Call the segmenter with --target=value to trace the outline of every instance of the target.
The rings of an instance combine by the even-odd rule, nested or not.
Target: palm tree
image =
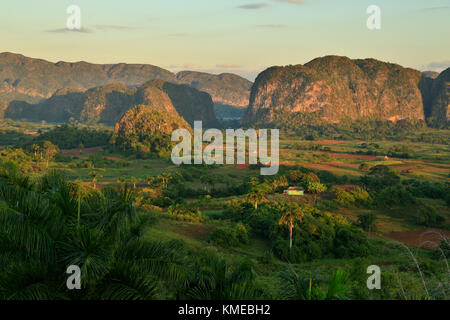
[[[197,300],[244,300],[260,298],[261,294],[255,289],[254,282],[254,274],[252,262],[246,259],[235,266],[231,265],[228,261],[221,257],[209,254],[205,254],[193,262],[191,264],[188,278],[183,291],[185,296],[179,297],[183,299],[187,298]]]
[[[127,186],[120,189],[88,190],[84,196],[80,198],[78,186],[57,172],[50,172],[35,184],[26,188],[9,184],[7,179],[0,179],[0,270],[0,300],[95,299],[133,300],[138,299],[154,299],[161,296],[164,287],[177,285],[184,282],[185,266],[179,246],[157,242],[148,241],[143,237],[147,216],[137,214],[134,208],[134,193]],[[82,273],[82,291],[69,291],[65,289],[67,278],[60,272],[70,265],[78,265]]]
[[[259,182],[258,178],[254,177],[250,177],[248,181],[248,184],[252,187],[253,187],[259,184]]]
[[[261,203],[264,199],[265,201],[265,197],[264,193],[258,191],[258,190],[254,190],[248,194],[247,197],[248,202],[252,203],[253,204],[255,209],[258,209],[258,203]]]
[[[38,144],[32,144],[32,145],[31,147],[34,153],[34,157],[36,158],[37,156],[37,152],[38,152],[40,148]]]
[[[133,176],[131,178],[134,190],[135,188],[136,190],[136,185],[139,181],[138,178],[137,178]]]
[[[155,179],[154,177],[146,176],[145,179],[145,183],[146,181],[147,185],[151,187]]]
[[[157,178],[160,180],[163,186],[163,189],[167,189],[168,185],[168,183],[172,177],[173,176],[169,173],[160,173]]]
[[[306,214],[304,207],[292,202],[286,203],[286,202],[281,204],[281,211],[282,215],[279,221],[279,224],[288,226],[289,230],[290,238],[290,249],[292,249],[293,231],[294,228],[298,222],[301,222]]]
[[[264,183],[257,185],[253,186],[253,187],[247,197],[247,200],[254,205],[255,209],[259,208],[258,207],[258,204],[262,202],[267,200],[266,195],[272,191],[272,190],[271,186],[265,183]]]
[[[99,177],[100,179],[102,176],[99,172],[95,171],[91,171],[90,173],[89,171],[89,175],[92,179],[93,188],[96,189],[96,185]]]
[[[351,287],[350,284],[350,280],[348,274],[344,271],[340,269],[333,273],[329,279],[328,286],[325,292],[316,284],[318,282],[312,277],[303,277],[296,272],[291,266],[289,266],[281,271],[279,276],[283,284],[282,290],[280,290],[280,295],[282,299],[289,300],[344,300],[348,299],[348,294]]]
[[[211,190],[211,187],[214,186],[215,181],[217,180],[215,176],[207,175],[202,175],[200,178],[201,183],[204,185],[204,190],[208,192],[212,191]]]

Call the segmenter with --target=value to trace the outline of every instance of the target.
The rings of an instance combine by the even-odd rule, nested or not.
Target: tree
[[[146,240],[138,231],[145,229],[146,219],[134,211],[134,194],[127,188],[116,189],[106,188],[100,192],[89,190],[86,195],[80,198],[78,186],[57,172],[51,172],[33,184],[25,187],[17,185],[9,185],[0,181],[0,189],[8,192],[0,192],[0,257],[0,266],[2,270],[0,277],[0,300],[66,300],[70,299],[121,300],[143,300],[156,299],[168,287],[175,287],[179,282],[183,282],[185,267],[180,247],[172,244]],[[67,277],[60,275],[70,265],[76,265],[80,267],[82,275],[82,290],[66,290]]]
[[[274,192],[278,192],[281,188],[284,188],[289,186],[289,184],[286,177],[284,176],[280,176],[279,178],[275,178],[272,182],[271,184]]]
[[[363,163],[359,166],[359,170],[367,172],[370,170],[370,165],[367,163]]]
[[[377,218],[376,214],[372,213],[369,213],[365,214],[360,214],[358,217],[358,222],[360,227],[364,230],[370,232],[375,230],[375,223]]]
[[[119,182],[119,185],[124,186],[126,184],[126,180],[124,176],[121,175],[117,181],[118,184]]]
[[[289,171],[289,179],[290,181],[296,183],[294,182],[299,182],[304,175],[304,173],[299,170],[293,170]]]
[[[44,141],[42,145],[42,147],[45,159],[46,159],[46,166],[48,169],[49,162],[58,152],[58,148],[53,144],[49,141]]]
[[[80,155],[81,155],[85,147],[84,146],[81,142],[79,145],[79,147],[78,145]]]
[[[247,197],[248,202],[252,203],[253,204],[255,209],[258,209],[258,203],[262,202],[265,199],[264,194],[259,192],[255,190],[254,190],[248,194]]]
[[[136,185],[139,181],[139,179],[133,176],[131,177],[133,188],[136,189]]]
[[[300,206],[296,203],[291,202],[287,203],[285,202],[281,204],[281,211],[282,215],[279,221],[279,225],[285,225],[289,228],[290,240],[290,249],[292,249],[293,230],[295,226],[296,226],[298,222],[302,222],[303,218],[306,214],[306,209],[302,206]]]
[[[313,194],[314,194],[314,200],[316,203],[319,194],[320,194],[326,191],[327,189],[328,188],[324,185],[318,182],[308,182],[306,186],[307,191]]]
[[[256,289],[254,283],[255,277],[251,260],[244,260],[236,265],[231,265],[229,261],[221,257],[205,253],[194,261],[193,265],[190,269],[188,273],[185,297],[182,298],[201,300],[241,300],[256,299],[262,295]]]
[[[284,285],[283,290],[280,292],[280,296],[284,299],[293,300],[347,300],[351,289],[351,283],[349,275],[344,270],[340,269],[336,270],[330,277],[326,291],[323,291],[317,283],[320,282],[310,277],[307,278],[300,275],[290,266],[280,272],[280,278]]]
[[[400,182],[400,178],[397,172],[391,168],[384,165],[378,165],[370,168],[369,173],[361,178],[362,183],[366,186],[377,191],[387,187],[396,185]]]
[[[145,179],[145,183],[146,181],[147,185],[151,187],[153,184],[155,180],[155,178],[150,176],[146,176]]]
[[[248,184],[252,187],[256,186],[256,184],[257,186],[259,182],[258,178],[254,177],[250,177],[248,181]]]
[[[31,147],[34,153],[34,157],[37,157],[37,154],[40,148],[38,144],[32,144],[32,145]]]
[[[95,171],[91,171],[89,174],[89,175],[92,179],[93,188],[96,189],[96,185],[99,177],[100,179],[102,176],[99,172]]]
[[[172,175],[169,173],[162,173],[157,176],[157,179],[161,182],[163,189],[167,189],[169,181],[172,179]]]
[[[204,185],[204,189],[209,192],[210,192],[211,188],[214,184],[215,180],[215,177],[210,175],[202,175],[200,178],[201,183]]]
[[[263,184],[256,185],[252,188],[250,192],[247,196],[247,200],[254,205],[255,210],[256,209],[258,208],[258,204],[266,200],[266,195],[269,194],[272,190],[271,186],[265,183],[261,183]]]

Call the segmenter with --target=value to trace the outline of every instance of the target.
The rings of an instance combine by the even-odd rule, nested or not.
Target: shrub
[[[243,224],[239,223],[238,223],[235,228],[238,241],[243,244],[248,244],[249,240],[249,233],[247,229]]]
[[[37,142],[41,142],[45,140],[48,140],[62,149],[71,149],[80,148],[80,149],[100,146],[108,144],[110,132],[91,129],[89,128],[81,128],[66,124],[55,127],[49,131],[40,135],[34,139]]]
[[[344,190],[338,189],[334,189],[334,192],[336,196],[336,202],[342,206],[347,207],[352,206],[355,202],[356,200],[354,196],[350,193]]]
[[[248,232],[246,228],[243,224],[238,224],[233,227],[224,226],[222,227],[218,227],[212,231],[209,237],[209,241],[216,245],[218,245],[223,247],[228,248],[239,245],[248,243]]]
[[[396,185],[400,182],[400,178],[396,171],[395,171],[389,167],[382,165],[377,165],[370,169],[369,173],[361,178],[361,182],[367,187],[374,190],[380,190],[388,186]]]
[[[443,239],[441,242],[441,243],[437,250],[435,250],[434,254],[434,258],[439,259],[449,259],[450,257],[450,239]]]
[[[434,207],[429,205],[425,205],[421,208],[420,208],[417,214],[416,219],[417,224],[429,227],[436,227],[440,225],[445,222],[445,218],[439,215]]]
[[[171,205],[168,209],[168,214],[175,216],[177,220],[183,221],[196,222],[200,222],[204,220],[205,218],[197,208],[192,208],[184,206],[180,204],[175,204],[177,205]]]
[[[382,207],[393,205],[400,205],[405,206],[415,204],[417,201],[410,192],[405,189],[400,185],[395,185],[384,188],[380,191],[376,193],[375,202],[377,206]]]
[[[348,226],[341,225],[336,227],[336,235],[334,241],[334,247],[338,248],[335,254],[337,258],[346,258],[363,257],[368,255],[370,250],[370,246],[366,236],[362,230],[360,229]]]
[[[307,182],[306,186],[306,190],[311,193],[316,194],[322,193],[326,191],[327,189],[328,188],[324,185],[318,182]]]
[[[358,224],[363,230],[368,231],[375,231],[376,229],[375,223],[377,218],[376,214],[372,213],[367,213],[369,214],[360,214],[358,217]]]

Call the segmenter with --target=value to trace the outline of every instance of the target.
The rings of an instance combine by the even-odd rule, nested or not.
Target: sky
[[[260,72],[273,65],[303,64],[317,57],[328,55],[341,55],[353,58],[374,58],[421,70],[431,70],[440,71],[450,66],[450,0],[247,0],[48,0],[2,0],[0,6],[0,52],[12,52],[53,61],[86,61],[94,63],[145,63],[159,66],[172,71],[193,70],[215,73],[229,72],[239,74],[251,80]],[[81,11],[81,30],[67,30],[66,24],[69,16],[66,9],[71,5],[78,5]],[[369,17],[366,9],[371,5],[377,5],[381,11],[381,28],[377,30],[368,30],[366,22]]]

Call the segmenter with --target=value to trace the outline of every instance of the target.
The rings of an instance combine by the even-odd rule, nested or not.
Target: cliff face
[[[429,108],[430,114],[429,122],[434,123],[441,124],[445,124],[449,121],[450,117],[450,112],[449,108],[450,104],[450,67],[440,74],[437,78],[433,80],[431,87],[431,95]]]
[[[371,59],[359,60],[352,60],[346,57],[328,56],[322,58],[318,58],[304,65],[269,68],[258,76],[252,89],[249,107],[243,119],[243,124],[260,123],[270,123],[277,113],[286,113],[307,114],[328,123],[337,123],[344,119],[350,119],[355,120],[363,118],[396,121],[403,119],[410,119],[425,120],[422,96],[419,86],[422,76],[420,72],[392,64],[386,63]]]
[[[214,105],[211,96],[207,93],[198,90],[186,85],[176,84],[159,80],[154,80],[143,85],[143,88],[154,87],[164,91],[169,97],[175,108],[180,115],[192,126],[196,120],[202,121],[205,128],[220,128],[221,126],[214,113]]]
[[[234,107],[246,108],[249,103],[250,90],[253,83],[237,75],[227,73],[218,75],[209,74],[205,73],[188,71],[183,71],[176,75],[177,79],[180,83],[187,84],[201,91],[209,93],[216,104],[227,105]]]
[[[18,120],[23,119],[32,121],[67,122],[72,118],[81,122],[112,124],[118,122],[129,109],[137,105],[151,105],[153,109],[168,115],[172,114],[181,115],[191,126],[195,120],[203,121],[205,127],[220,127],[213,111],[213,104],[211,98],[208,94],[189,87],[185,85],[179,85],[159,80],[148,82],[137,88],[129,88],[121,84],[112,84],[90,89],[84,92],[68,89],[57,91],[52,97],[37,104],[13,101],[9,105],[4,113],[6,117]]]

